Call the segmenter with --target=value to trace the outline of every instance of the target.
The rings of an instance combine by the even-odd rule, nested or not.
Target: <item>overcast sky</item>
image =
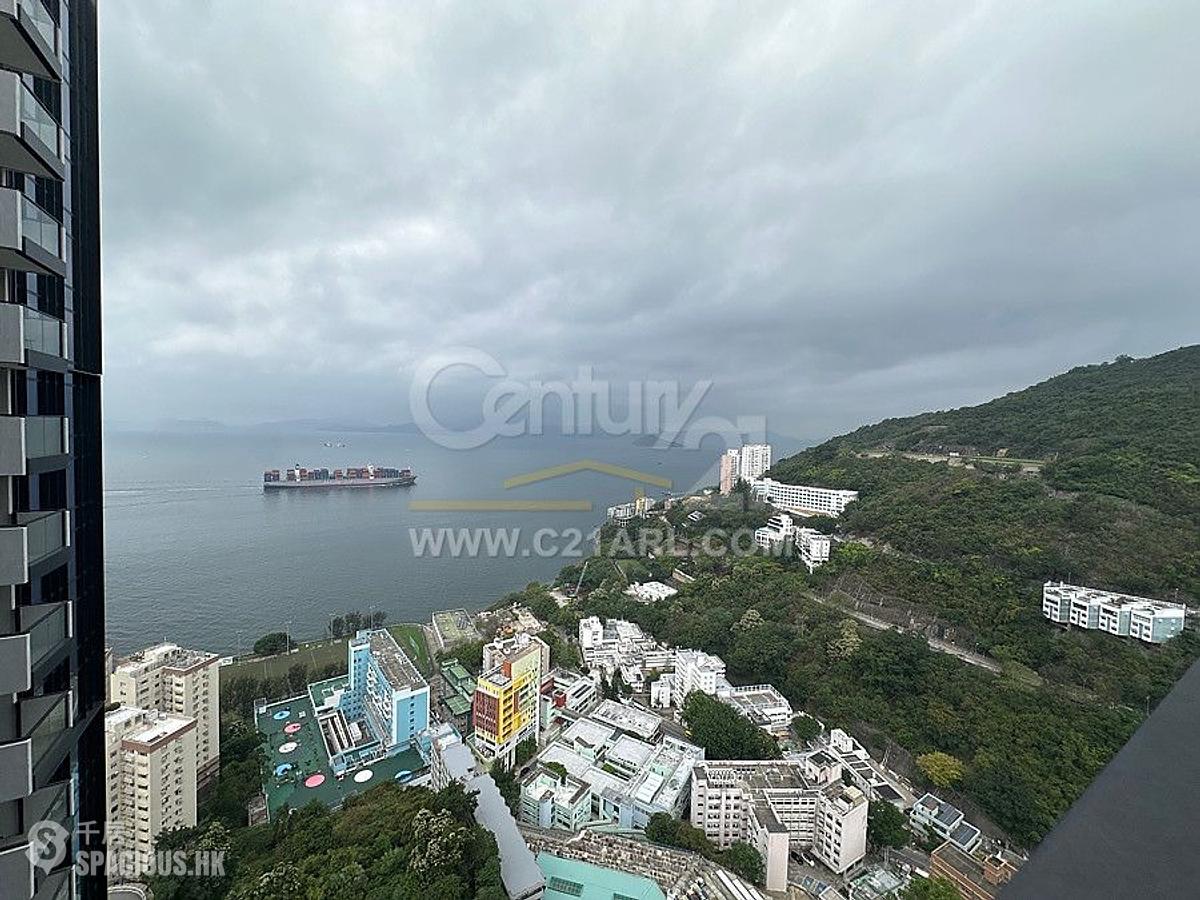
[[[101,12],[106,417],[126,424],[206,417],[232,423],[299,418],[408,421],[408,377],[426,355],[453,345],[485,349],[515,377],[568,377],[583,363],[620,382],[647,377],[714,381],[707,411],[766,415],[773,431],[817,438],[884,417],[981,401],[1081,363],[1161,351],[1199,340],[1200,117],[1198,111],[1200,5],[1193,2],[816,3],[408,3],[104,0]]]

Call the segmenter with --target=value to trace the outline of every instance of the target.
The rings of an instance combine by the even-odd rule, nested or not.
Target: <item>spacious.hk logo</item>
[[[32,864],[44,872],[49,873],[59,866],[66,858],[71,842],[71,835],[64,826],[54,820],[43,820],[34,823],[29,832],[29,844],[27,852]]]
[[[699,406],[713,385],[710,380],[697,381],[684,392],[678,381],[629,381],[622,392],[609,381],[595,379],[591,366],[581,366],[572,381],[522,381],[509,377],[506,369],[496,358],[478,348],[453,348],[423,360],[416,368],[410,387],[410,412],[413,421],[429,439],[448,449],[464,450],[480,448],[495,438],[545,434],[547,408],[552,405],[557,411],[562,435],[653,435],[658,449],[680,446],[695,450],[710,435],[720,436],[730,448],[745,441],[764,442],[767,425],[763,416],[737,417],[736,422],[719,416],[697,416]],[[465,368],[493,380],[481,400],[481,422],[469,428],[452,428],[437,419],[432,409],[438,381],[454,368]]]

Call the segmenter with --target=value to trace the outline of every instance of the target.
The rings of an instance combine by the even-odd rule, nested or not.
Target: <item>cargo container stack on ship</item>
[[[417,477],[410,468],[399,468],[371,465],[333,469],[323,467],[313,468],[302,467],[297,463],[294,467],[283,470],[270,470],[263,472],[263,490],[356,488],[360,487],[396,487],[413,485]]]

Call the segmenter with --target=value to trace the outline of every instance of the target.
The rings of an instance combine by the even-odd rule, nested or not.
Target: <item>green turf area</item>
[[[363,783],[354,781],[355,772],[349,773],[339,780],[328,767],[328,759],[313,706],[307,694],[269,705],[256,716],[256,726],[263,737],[267,760],[262,776],[270,816],[273,820],[281,810],[301,807],[315,800],[329,807],[338,807],[348,797],[393,779],[400,771],[409,771],[415,776],[422,774],[426,767],[419,753],[414,748],[370,764],[359,771],[371,771],[371,777]],[[324,782],[312,789],[304,785],[305,779],[314,774],[324,775]],[[275,776],[276,766],[287,763],[294,768],[282,776]],[[302,727],[292,735],[285,734],[284,727],[291,723],[298,723]],[[291,753],[282,753],[279,748],[287,742],[294,742],[297,746]],[[280,720],[273,717],[279,711],[287,711],[288,715]],[[318,687],[318,693],[324,693],[320,686],[331,682],[322,682]]]
[[[414,623],[403,623],[389,626],[388,630],[406,654],[413,662],[421,673],[427,677],[432,673],[432,662],[429,655],[423,627]]]
[[[270,657],[244,659],[221,668],[220,673],[222,680],[227,681],[239,676],[248,676],[261,679],[282,677],[286,676],[290,667],[297,664],[306,664],[312,673],[330,664],[337,664],[344,670],[347,663],[346,638],[302,643],[294,652]]]

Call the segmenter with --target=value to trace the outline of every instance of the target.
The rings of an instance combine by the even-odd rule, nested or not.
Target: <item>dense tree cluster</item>
[[[871,801],[868,810],[868,829],[867,834],[868,842],[872,848],[879,849],[886,847],[901,849],[910,840],[907,828],[907,816],[889,801]]]
[[[735,842],[723,850],[708,840],[703,831],[666,813],[657,813],[651,817],[646,829],[646,836],[652,842],[697,853],[721,865],[750,882],[759,885],[764,883],[765,873],[762,857],[754,847],[744,842]]]
[[[425,900],[504,900],[495,839],[473,821],[474,801],[456,784],[437,794],[423,788],[402,788],[388,782],[346,802],[344,809],[334,814],[315,803],[266,825],[230,831],[210,820],[194,828],[164,834],[159,843],[161,848],[191,851],[208,846],[227,847],[224,878],[161,877],[152,879],[151,888],[159,900],[224,897],[246,900],[265,897],[357,897],[367,900],[410,898]]]
[[[386,611],[380,610],[374,610],[366,613],[359,611],[350,611],[331,617],[329,627],[331,638],[352,637],[361,629],[380,629],[387,617]]]
[[[775,740],[731,707],[710,696],[694,690],[685,699],[682,711],[682,718],[692,741],[705,749],[705,758],[714,760],[735,759],[746,760],[779,758],[780,752]]]

